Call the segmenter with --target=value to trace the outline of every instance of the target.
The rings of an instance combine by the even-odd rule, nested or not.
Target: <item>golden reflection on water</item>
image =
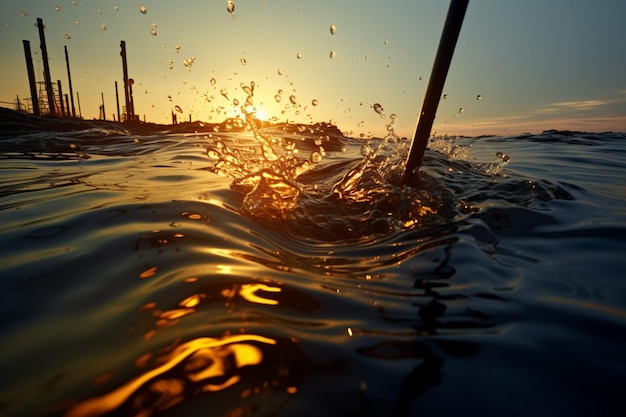
[[[101,416],[118,410],[131,408],[131,415],[148,416],[176,405],[199,393],[206,393],[222,391],[242,381],[241,368],[260,365],[264,356],[261,344],[266,345],[277,345],[276,340],[258,335],[242,334],[218,338],[198,338],[179,345],[175,342],[173,346],[161,349],[159,354],[148,352],[141,355],[134,361],[137,368],[154,367],[106,394],[96,397],[86,399],[76,404],[66,412],[65,417]],[[139,308],[139,312],[148,312],[153,318],[158,329],[175,325],[184,317],[196,313],[203,304],[213,299],[210,295],[200,292],[183,297],[174,308],[163,310],[158,308],[156,302],[148,302]],[[228,304],[238,297],[250,303],[272,306],[278,305],[280,301],[268,297],[269,294],[283,292],[281,287],[258,282],[236,284],[228,288],[223,288],[219,293]],[[144,334],[144,340],[150,340],[157,333],[155,328]],[[287,393],[292,394],[296,391],[295,387],[289,385]],[[146,274],[156,273],[156,267],[148,269]]]
[[[136,377],[125,384],[107,394],[82,401],[72,407],[66,412],[65,417],[96,417],[110,412],[118,408],[134,395],[133,405],[140,408],[133,415],[147,416],[174,406],[186,399],[186,387],[190,384],[200,384],[201,391],[208,392],[221,391],[239,382],[242,377],[236,372],[244,367],[261,364],[263,357],[261,349],[250,342],[272,345],[276,344],[275,340],[263,336],[247,334],[230,336],[221,339],[207,338],[198,338],[177,346],[169,353],[157,359],[159,366]],[[181,372],[165,375],[177,366]]]
[[[243,284],[239,291],[239,295],[246,300],[253,303],[269,305],[277,305],[280,303],[276,300],[262,297],[256,294],[257,291],[274,292],[274,293],[281,292],[282,289],[279,287],[273,287],[263,284],[257,283],[252,284]]]

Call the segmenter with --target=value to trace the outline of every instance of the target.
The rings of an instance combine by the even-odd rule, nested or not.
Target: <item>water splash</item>
[[[506,177],[506,172],[505,174],[504,168],[510,161],[510,156],[502,152],[496,152],[494,160],[491,162],[480,166],[481,170],[486,174],[491,176],[495,176]]]
[[[209,158],[215,161],[211,170],[219,175],[234,178],[230,188],[243,195],[242,211],[259,220],[278,221],[271,227],[287,227],[294,234],[306,239],[331,240],[357,239],[382,233],[390,233],[434,223],[450,216],[445,207],[453,207],[446,190],[423,179],[419,187],[397,187],[409,147],[409,142],[400,140],[393,130],[397,117],[394,113],[389,116],[386,138],[367,141],[361,148],[361,158],[337,164],[327,160],[327,148],[338,152],[345,146],[344,141],[350,141],[331,125],[285,125],[282,135],[274,136],[277,131],[258,130],[250,112],[241,107],[261,151],[228,143],[223,139],[216,139],[213,147],[208,152]],[[252,104],[252,93],[245,102]]]

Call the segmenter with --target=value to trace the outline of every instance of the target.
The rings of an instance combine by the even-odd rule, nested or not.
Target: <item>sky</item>
[[[37,81],[44,81],[36,18],[43,18],[52,80],[61,80],[64,93],[69,93],[64,48],[68,48],[74,93],[80,95],[80,112],[85,119],[98,118],[103,95],[107,120],[116,117],[115,84],[117,80],[123,107],[123,81],[120,40],[126,41],[129,76],[135,80],[133,91],[135,110],[142,120],[170,124],[172,111],[181,120],[216,122],[238,115],[247,96],[242,87],[254,84],[254,106],[258,117],[281,121],[311,123],[333,121],[347,134],[366,137],[384,135],[395,114],[395,132],[412,137],[450,1],[444,0],[234,0],[234,14],[228,13],[226,0],[99,0],[3,0],[0,5],[0,60],[0,106],[12,108],[17,96],[24,102],[30,95],[22,39],[30,40]],[[626,132],[626,2],[622,0],[470,0],[433,129],[434,134],[475,136],[485,134],[508,135],[554,129],[596,132],[613,131]],[[382,116],[372,109],[377,102],[384,110]]]

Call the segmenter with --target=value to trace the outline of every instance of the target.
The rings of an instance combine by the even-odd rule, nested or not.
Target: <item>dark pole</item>
[[[32,105],[33,105],[33,113],[36,115],[40,115],[39,104],[36,87],[36,82],[30,44],[29,40],[23,40],[23,44],[25,56],[30,89]]]
[[[107,120],[106,119],[105,105],[103,92],[101,92],[102,106],[102,116],[103,120]]]
[[[79,108],[79,116],[82,120],[82,112],[80,102],[79,92],[76,92],[78,108]]]
[[[126,46],[125,41],[122,40],[120,44],[121,50],[120,54],[122,58],[123,72],[123,77],[125,97],[126,115],[125,121],[130,121],[131,108],[129,91],[128,90],[129,85],[128,80],[127,55],[126,57]]]
[[[65,51],[65,54],[67,71],[69,88],[69,95],[71,99],[71,115],[72,117],[76,117],[75,107],[74,104],[73,91],[71,75],[70,68],[67,46],[64,47]],[[70,113],[69,111],[69,107],[68,108],[68,117]],[[69,106],[69,102],[68,105]]]
[[[42,57],[44,68],[44,76],[46,88],[48,103],[52,116],[56,115],[55,110],[55,103],[53,90],[50,73],[48,58],[47,49],[44,32],[45,27],[41,18],[37,18],[37,22],[36,26],[38,27],[40,39],[40,46],[42,53]]]
[[[130,120],[135,120],[134,102],[133,95],[133,90],[132,88],[134,84],[134,79],[130,78],[128,81],[129,87],[129,92],[130,112]]]
[[[401,185],[407,185],[411,177],[415,175],[420,167],[430,134],[447,75],[469,0],[451,0],[450,5],[430,77],[410,151],[405,165],[405,169],[401,181]]]
[[[115,92],[116,100],[117,112],[117,116],[118,122],[121,122],[120,113],[119,97],[118,90],[118,84],[116,80],[115,82]]]
[[[61,80],[57,80],[58,91],[59,97],[60,110],[60,114],[63,118],[65,115],[64,102],[62,89]]]
[[[70,104],[69,103],[69,98],[67,93],[65,93],[64,96],[65,99],[66,113],[69,118],[71,114]]]

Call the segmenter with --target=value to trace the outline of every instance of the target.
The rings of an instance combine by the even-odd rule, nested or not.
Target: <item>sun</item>
[[[267,121],[267,115],[265,111],[261,109],[257,109],[254,114],[255,118],[262,121]]]

